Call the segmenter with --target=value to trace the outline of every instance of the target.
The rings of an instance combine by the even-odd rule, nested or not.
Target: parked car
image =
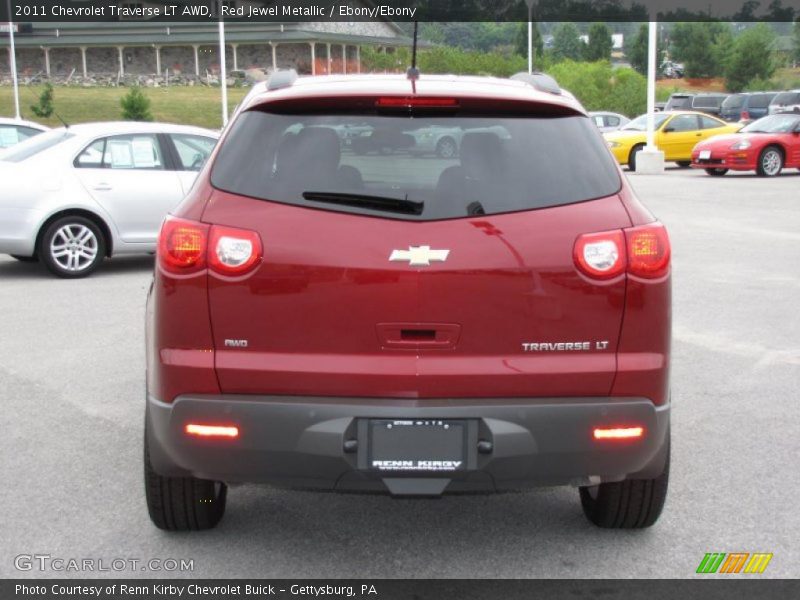
[[[595,123],[599,130],[603,133],[620,130],[619,129],[630,122],[630,119],[625,116],[618,113],[608,112],[590,112],[589,115]]]
[[[684,75],[685,69],[683,64],[670,61],[664,61],[661,65],[661,72],[664,77],[673,79],[682,78]]]
[[[697,142],[717,134],[736,132],[741,126],[737,124],[730,124],[709,115],[691,111],[672,111],[654,113],[655,133],[655,144],[665,153],[665,160],[675,162],[680,166],[688,168],[691,164],[692,150]],[[636,170],[636,155],[646,144],[647,115],[641,115],[616,132],[604,134],[609,147],[619,164],[628,166],[632,172]]]
[[[722,104],[720,113],[720,117],[725,120],[730,122],[747,121],[756,120],[768,114],[770,102],[777,94],[777,92],[753,92],[749,93],[739,93],[730,95]]]
[[[716,116],[720,114],[722,104],[729,95],[722,93],[675,93],[670,96],[664,111],[685,110],[692,110]]]
[[[692,152],[692,167],[705,169],[708,174],[714,176],[724,176],[729,170],[744,171],[756,171],[758,175],[770,177],[778,175],[785,168],[800,168],[800,114],[786,113],[767,116],[746,126],[738,133],[712,137],[698,144]]]
[[[0,118],[0,150],[4,150],[39,134],[49,130],[49,128],[34,122],[9,118]]]
[[[5,151],[0,158],[0,179],[3,183],[3,193],[0,197],[0,251],[23,261],[41,260],[53,274],[67,278],[83,277],[94,271],[106,256],[153,252],[160,225],[167,213],[175,207],[192,185],[197,173],[211,154],[217,135],[209,130],[192,127],[155,123],[125,122],[84,124],[51,130]]]
[[[800,90],[793,90],[778,93],[772,100],[769,106],[769,114],[774,114],[790,112],[796,113],[800,113]]]
[[[228,483],[255,482],[339,491],[374,490],[401,496],[437,496],[450,491],[497,491],[541,485],[577,485],[585,516],[600,527],[635,528],[652,526],[661,512],[667,491],[669,463],[670,247],[666,230],[637,200],[584,109],[574,99],[526,74],[526,81],[423,75],[412,84],[402,75],[292,78],[244,104],[191,192],[163,224],[146,312],[147,384],[144,469],[147,507],[154,525],[170,531],[215,527],[224,514]],[[438,126],[463,130],[458,159],[398,160],[395,156],[343,153],[334,127],[358,123],[396,131]]]
[[[457,158],[463,136],[469,133],[486,132],[495,133],[501,140],[509,138],[507,131],[501,127],[489,127],[474,129],[463,129],[459,127],[450,127],[438,125],[424,127],[416,127],[405,132],[414,137],[414,145],[407,149],[410,153],[417,156],[424,155],[434,155],[440,158]]]

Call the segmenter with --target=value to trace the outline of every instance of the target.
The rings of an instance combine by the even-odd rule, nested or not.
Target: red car
[[[800,168],[800,115],[787,113],[767,116],[753,122],[734,134],[714,136],[696,145],[692,153],[692,167],[705,169],[708,174],[714,176],[724,176],[729,170],[744,171],[756,171],[759,176],[771,177],[780,174],[783,169],[793,167]]]
[[[379,490],[398,496],[437,496],[445,492],[514,490],[540,485],[576,485],[586,517],[601,527],[636,528],[652,526],[664,506],[669,471],[670,247],[665,228],[636,199],[593,123],[579,103],[544,76],[524,76],[517,80],[439,76],[362,76],[301,78],[279,71],[264,92],[249,98],[226,131],[188,197],[163,224],[147,309],[146,496],[151,519],[160,529],[179,530],[213,528],[224,514],[227,483],[256,482],[339,491]],[[459,157],[356,154],[335,132],[355,126],[410,132],[439,126],[463,131]]]

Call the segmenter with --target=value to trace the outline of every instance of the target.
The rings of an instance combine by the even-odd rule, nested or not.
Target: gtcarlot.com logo
[[[773,556],[773,553],[749,553],[737,552],[735,553],[706,553],[702,560],[697,568],[696,573],[703,574],[712,574],[716,573],[725,574],[762,574],[766,569]]]
[[[20,571],[62,572],[77,573],[100,572],[131,572],[138,571],[167,572],[189,572],[194,571],[194,559],[156,558],[145,559],[135,558],[90,558],[60,557],[47,554],[19,554],[14,559],[14,567]]]

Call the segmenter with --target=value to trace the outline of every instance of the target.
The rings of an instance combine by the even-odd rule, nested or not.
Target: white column
[[[316,67],[315,60],[316,62],[315,51],[315,43],[310,41],[309,46],[310,44],[311,56],[311,67],[312,75],[316,75]]]
[[[654,126],[655,122],[655,101],[657,26],[656,22],[652,21],[649,24],[647,93],[647,146],[636,154],[636,172],[640,173],[651,174],[664,173],[664,153],[656,147]]]
[[[277,56],[276,49],[278,44],[271,42],[270,41],[271,48],[272,68],[274,73],[277,69]]]
[[[195,74],[198,78],[200,74],[199,61],[199,54],[198,56],[199,46],[197,45],[193,45],[194,56],[195,70]]]
[[[48,78],[51,76],[51,72],[50,59],[49,53],[50,49],[46,47],[43,47],[44,56],[45,60],[45,71]]]
[[[227,125],[228,119],[227,84],[227,72],[226,57],[224,20],[220,17],[218,26],[219,38],[220,70],[220,83],[221,91],[222,113],[222,121],[223,127]]]
[[[233,65],[233,69],[234,71],[238,71],[238,59],[237,52],[238,44],[231,44],[232,51]]]
[[[342,71],[343,74],[346,74],[347,70],[347,48],[345,44],[343,44],[342,47],[343,62]]]
[[[80,47],[82,67],[82,73],[84,78],[87,78],[88,74],[87,65],[86,53],[87,47]]]
[[[161,74],[161,53],[160,55],[161,47],[157,45],[155,46],[156,66],[156,71],[158,76],[162,75]]]
[[[10,45],[8,50],[12,75],[14,97],[15,109],[15,115],[16,119],[21,119],[19,96],[18,81],[15,46],[14,33],[14,24],[9,21],[9,33]],[[10,13],[8,18],[11,18]]]
[[[117,48],[118,50],[119,66],[119,72],[120,76],[124,76],[125,73],[124,68],[124,57],[123,53],[124,47],[120,46]],[[85,65],[84,68],[85,70]]]
[[[656,74],[657,34],[657,25],[655,21],[649,21],[648,58],[647,89],[647,145],[648,149],[655,149],[654,137],[655,107]]]
[[[328,74],[331,74],[332,64],[331,49],[331,45],[329,42],[327,45],[327,70]]]

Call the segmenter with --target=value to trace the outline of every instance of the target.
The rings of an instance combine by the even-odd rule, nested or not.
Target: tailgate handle
[[[424,342],[432,342],[436,340],[436,331],[433,329],[400,329],[400,337],[401,341]]]
[[[460,337],[460,325],[455,324],[409,323],[381,323],[376,326],[380,346],[385,349],[406,349],[410,350],[427,349],[451,349],[455,347]]]

